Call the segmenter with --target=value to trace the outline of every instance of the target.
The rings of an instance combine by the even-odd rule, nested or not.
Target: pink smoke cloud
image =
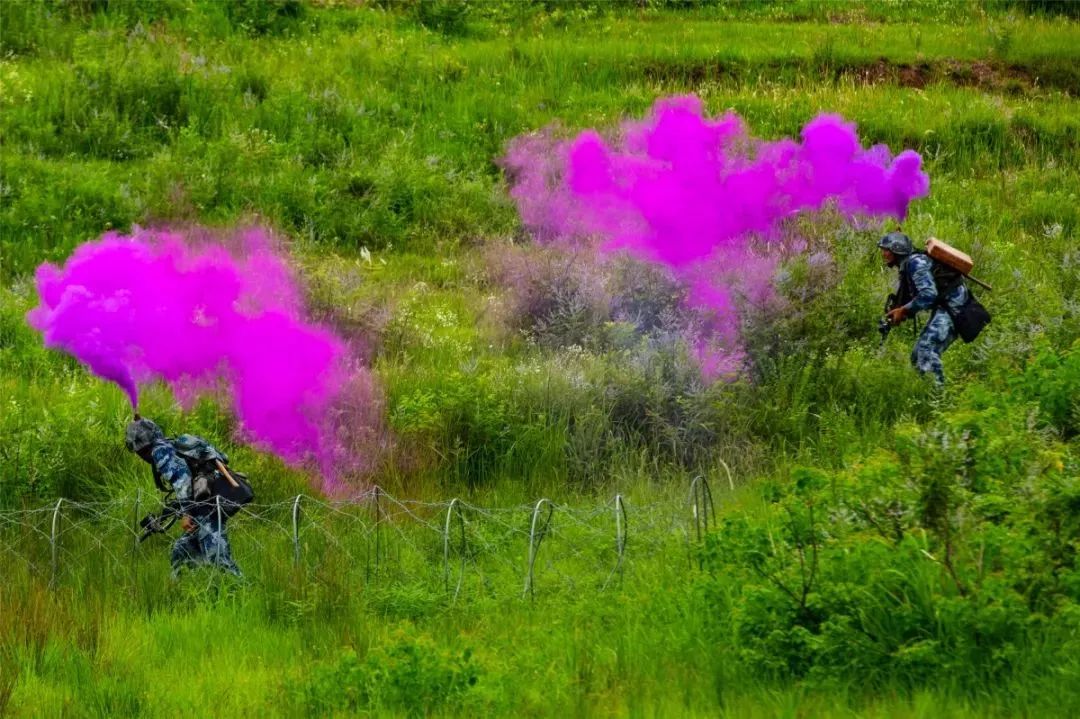
[[[548,132],[519,137],[510,144],[504,163],[522,220],[540,241],[575,243],[586,237],[600,237],[600,254],[626,252],[642,261],[661,264],[689,286],[688,304],[707,315],[707,334],[692,340],[707,375],[716,376],[739,363],[737,298],[759,303],[771,293],[771,278],[779,258],[784,220],[833,205],[850,220],[864,216],[904,218],[911,200],[927,195],[930,185],[917,153],[907,150],[894,157],[883,144],[864,149],[853,124],[836,115],[821,114],[804,126],[799,138],[767,142],[751,137],[742,119],[730,112],[715,120],[704,117],[702,101],[693,95],[659,99],[644,120],[623,122],[617,140],[609,141],[590,129],[567,141],[556,141]]]
[[[357,402],[343,390],[357,387],[374,397],[368,371],[350,360],[345,342],[327,328],[308,323],[302,295],[287,264],[273,249],[270,236],[261,229],[242,230],[230,239],[230,249],[173,232],[137,229],[130,237],[113,232],[77,248],[62,268],[45,263],[36,271],[40,304],[28,314],[28,322],[42,333],[46,346],[71,353],[97,375],[120,386],[137,408],[140,383],[165,380],[182,402],[208,391],[223,393],[240,422],[242,435],[294,465],[314,460],[325,478],[324,489],[333,489],[339,475],[358,466],[337,424],[342,418],[342,405]]]

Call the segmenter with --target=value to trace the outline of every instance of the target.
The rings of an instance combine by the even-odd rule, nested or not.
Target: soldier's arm
[[[174,489],[176,499],[180,504],[182,510],[186,510],[192,495],[192,474],[185,460],[178,456],[172,446],[167,442],[156,442],[152,449],[151,454],[153,467],[160,477]]]
[[[930,260],[921,255],[916,255],[909,260],[911,269],[913,283],[917,294],[905,307],[907,315],[912,315],[922,310],[929,309],[937,302],[938,294],[932,273],[932,266]]]

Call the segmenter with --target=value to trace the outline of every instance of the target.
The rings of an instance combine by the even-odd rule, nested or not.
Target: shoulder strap
[[[172,487],[166,484],[161,477],[156,463],[151,455],[150,463],[151,467],[153,480],[156,488],[160,491],[165,493],[169,493],[174,491]]]
[[[903,261],[899,268],[899,281],[897,291],[897,295],[899,304],[906,304],[912,300],[916,294],[915,288],[912,276],[909,267],[910,256]],[[914,254],[925,254],[916,250]]]
[[[161,477],[156,467],[152,467],[152,474],[155,485],[158,490],[162,492],[167,493],[174,491],[171,487],[167,487]]]
[[[933,267],[932,272],[938,294],[938,298],[936,306],[948,309],[948,296],[958,287],[964,283],[964,275],[955,269],[930,257]]]

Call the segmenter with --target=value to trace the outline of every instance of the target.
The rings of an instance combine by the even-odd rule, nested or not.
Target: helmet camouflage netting
[[[906,234],[899,232],[892,232],[882,237],[878,244],[879,248],[887,249],[896,255],[909,255],[913,253],[914,249],[912,241]]]
[[[151,420],[141,418],[129,423],[126,428],[125,437],[125,445],[129,451],[137,453],[148,447],[155,441],[164,438],[164,434],[160,427]]]

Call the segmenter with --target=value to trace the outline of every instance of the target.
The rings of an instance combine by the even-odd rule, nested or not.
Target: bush
[[[288,34],[301,28],[307,12],[305,4],[302,0],[234,0],[224,5],[228,18],[234,27],[254,36]]]
[[[462,36],[468,33],[468,19],[470,11],[470,6],[468,0],[417,0],[414,11],[416,20],[425,27],[448,36]]]
[[[1060,660],[1060,654],[1035,650],[1048,636],[1075,632],[1080,590],[1076,544],[1080,537],[1080,482],[1075,477],[1076,457],[1028,422],[1028,411],[1004,398],[975,390],[958,399],[959,407],[925,427],[907,425],[896,432],[891,451],[878,451],[837,472],[795,467],[787,478],[762,488],[769,507],[763,516],[729,515],[706,543],[703,558],[712,573],[703,588],[715,607],[717,632],[738,638],[741,661],[752,671],[780,679],[800,678],[819,686],[860,686],[869,691],[887,685],[920,688],[951,685],[968,692]]]
[[[1039,348],[1022,373],[1012,384],[1026,396],[1038,402],[1042,417],[1067,438],[1074,437],[1080,434],[1080,340],[1066,350],[1058,352],[1044,345]]]
[[[362,658],[353,650],[344,650],[335,665],[315,667],[311,679],[300,687],[299,696],[306,712],[319,716],[338,711],[379,710],[396,710],[408,716],[426,716],[436,710],[446,710],[461,706],[480,677],[480,668],[469,648],[453,653],[425,635],[410,637],[403,631],[397,631],[388,644],[374,648]]]

